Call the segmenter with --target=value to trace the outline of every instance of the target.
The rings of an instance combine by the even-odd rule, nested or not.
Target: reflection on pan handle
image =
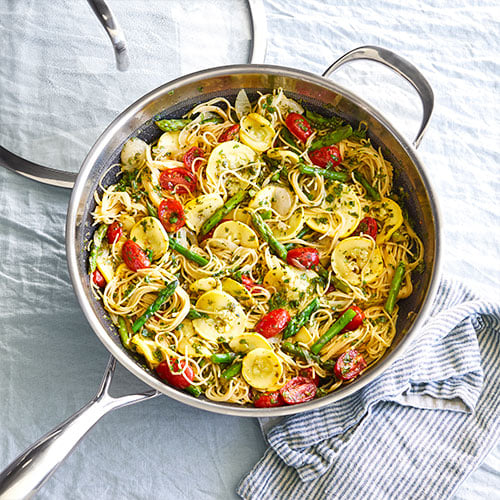
[[[142,393],[127,395],[115,398],[108,393],[117,361],[111,356],[109,361],[99,389],[95,397],[85,406],[72,416],[44,436],[17,457],[0,475],[0,500],[24,499],[29,498],[37,492],[90,429],[106,414],[114,409],[156,397],[162,393],[153,390]]]
[[[383,64],[397,73],[407,80],[416,90],[422,102],[423,110],[423,115],[421,125],[413,144],[417,148],[421,141],[429,123],[433,109],[434,101],[434,97],[432,89],[426,78],[422,75],[416,67],[398,55],[389,50],[374,46],[363,46],[350,51],[333,63],[323,74],[324,77],[328,77],[344,64],[352,61],[361,59],[375,61]]]

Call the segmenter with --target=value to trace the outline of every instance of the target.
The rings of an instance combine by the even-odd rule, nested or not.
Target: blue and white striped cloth
[[[458,486],[481,462],[500,437],[500,307],[479,299],[462,285],[443,279],[433,306],[433,313],[424,326],[418,341],[381,377],[357,393],[326,408],[287,418],[266,432],[266,422],[261,422],[270,446],[261,460],[241,482],[237,493],[244,499],[356,499],[441,499],[450,497]]]

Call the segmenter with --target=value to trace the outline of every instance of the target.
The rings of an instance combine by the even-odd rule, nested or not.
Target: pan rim
[[[66,250],[69,271],[74,290],[81,308],[90,326],[109,352],[116,358],[118,362],[150,387],[178,401],[197,408],[226,415],[253,417],[275,417],[296,414],[320,408],[345,398],[358,391],[377,378],[391,366],[408,348],[418,336],[418,330],[427,316],[439,283],[441,256],[440,246],[441,234],[441,214],[436,196],[415,149],[380,112],[348,90],[326,78],[301,70],[283,66],[262,64],[241,64],[209,68],[185,75],[164,84],[141,97],[128,107],[113,120],[95,142],[83,162],[74,186],[68,208],[66,223]],[[397,346],[368,372],[354,383],[345,386],[327,396],[297,405],[262,409],[247,407],[238,407],[205,399],[199,399],[171,387],[152,376],[133,361],[116,345],[92,308],[85,292],[78,266],[78,254],[75,242],[78,213],[87,180],[101,152],[115,135],[117,131],[146,106],[180,86],[194,83],[207,78],[253,73],[258,74],[271,74],[299,79],[328,89],[344,96],[362,108],[382,124],[409,156],[420,176],[427,194],[435,228],[434,237],[434,245],[435,251],[429,285],[423,296],[421,310],[408,330]]]

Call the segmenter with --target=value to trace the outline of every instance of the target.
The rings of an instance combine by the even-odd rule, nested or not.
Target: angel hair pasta
[[[138,355],[166,383],[212,400],[265,407],[299,403],[325,395],[354,379],[383,356],[393,340],[398,312],[397,301],[412,294],[411,271],[422,262],[423,245],[404,216],[392,189],[393,168],[369,142],[363,122],[355,129],[337,117],[327,117],[305,109],[279,89],[251,103],[243,90],[233,105],[223,97],[199,104],[182,118],[155,122],[163,133],[153,145],[133,137],[122,147],[120,181],[95,193],[94,223],[98,226],[91,242],[89,266],[94,291],[118,329],[124,346]]]

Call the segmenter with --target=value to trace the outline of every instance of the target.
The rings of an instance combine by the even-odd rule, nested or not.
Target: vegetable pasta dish
[[[251,102],[243,89],[232,103],[221,96],[197,105],[182,118],[155,121],[162,133],[156,142],[149,144],[137,137],[130,138],[121,149],[119,181],[95,193],[96,208],[92,214],[96,228],[89,246],[89,272],[94,294],[98,297],[117,328],[123,345],[137,356],[167,384],[214,401],[266,407],[298,404],[327,394],[352,381],[383,356],[395,337],[399,300],[412,294],[412,271],[423,266],[423,247],[401,205],[402,194],[393,189],[393,167],[370,142],[364,122],[355,127],[338,117],[316,113],[285,94],[280,88]]]

